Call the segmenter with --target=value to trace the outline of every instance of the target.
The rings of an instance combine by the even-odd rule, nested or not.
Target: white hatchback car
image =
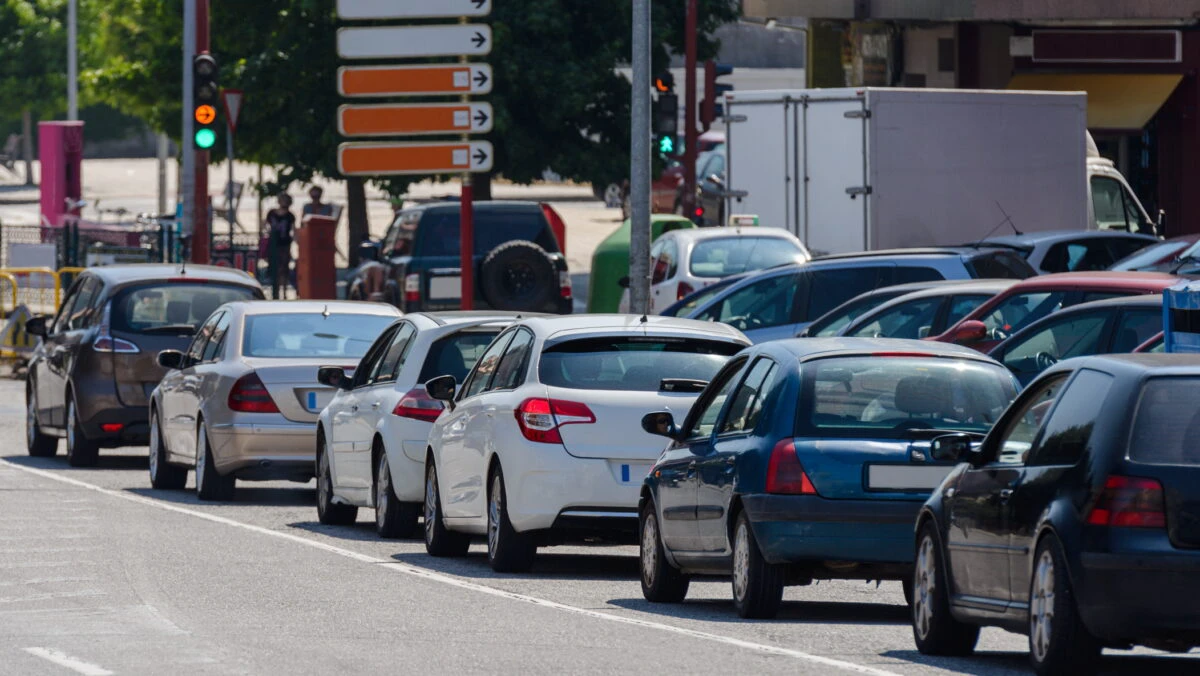
[[[443,403],[428,396],[423,384],[434,377],[448,375],[460,383],[493,339],[518,317],[517,313],[479,312],[410,313],[387,328],[365,354],[351,377],[335,365],[321,370],[319,379],[338,390],[320,416],[317,433],[318,518],[324,524],[353,524],[359,507],[374,507],[377,534],[388,539],[413,535],[424,498],[424,468],[429,430],[443,409]]]
[[[489,564],[497,571],[518,571],[530,568],[538,546],[581,540],[635,541],[641,481],[664,448],[660,439],[643,431],[640,422],[646,412],[667,409],[684,417],[705,385],[729,358],[750,342],[741,332],[726,325],[674,318],[621,315],[528,318],[507,329],[488,348],[457,393],[453,378],[439,378],[427,382],[430,395],[447,402],[448,410],[439,417],[430,433],[425,488],[425,539],[427,551],[434,556],[465,555],[471,535],[487,534]]]
[[[768,268],[783,264],[808,262],[812,257],[804,245],[794,234],[778,228],[762,227],[716,227],[708,228],[671,230],[662,235],[651,245],[651,314],[658,314],[673,304],[697,290],[729,276]],[[630,308],[629,290],[623,292],[619,307],[620,312],[628,312]]]

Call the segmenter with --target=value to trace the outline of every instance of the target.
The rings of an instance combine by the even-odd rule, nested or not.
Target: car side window
[[[1090,180],[1094,219],[1097,228],[1103,230],[1130,230],[1129,215],[1125,205],[1125,199],[1123,187],[1118,181],[1113,178],[1101,176],[1093,176]]]
[[[893,270],[893,275],[892,284],[897,285],[917,282],[934,281],[940,281],[945,279],[944,275],[938,270],[934,268],[925,266],[899,266]]]
[[[101,285],[98,279],[94,277],[89,277],[81,288],[79,293],[76,297],[68,321],[67,330],[77,330],[86,328],[92,324],[93,313],[92,308],[93,302],[98,294]]]
[[[81,291],[89,278],[79,278],[72,285],[65,296],[53,323],[52,329],[48,332],[53,334],[62,332],[68,330],[68,325]]]
[[[498,367],[502,355],[514,336],[515,331],[509,331],[499,336],[485,352],[473,368],[465,384],[459,397],[460,401],[481,393],[487,390]]]
[[[1113,344],[1109,352],[1114,353],[1129,353],[1162,331],[1163,327],[1161,310],[1155,309],[1129,310],[1123,313],[1118,323]]]
[[[1154,243],[1140,238],[1115,238],[1107,241],[1114,262],[1125,258]],[[1131,218],[1134,223],[1140,221],[1140,215],[1136,214]],[[1136,207],[1131,206],[1136,211]]]
[[[742,358],[730,363],[713,380],[697,402],[689,421],[689,428],[685,435],[686,439],[694,441],[708,438],[712,435],[719,415],[729,395],[745,368],[746,360]]]
[[[1011,369],[1026,371],[1040,371],[1059,361],[1072,357],[1096,354],[1100,352],[1103,330],[1111,315],[1110,311],[1077,315],[1057,321],[1051,320],[1051,324],[1007,348],[1003,363]]]
[[[498,390],[512,390],[523,384],[529,357],[532,348],[533,336],[530,331],[522,329],[517,331],[500,361],[493,382],[487,391]]]
[[[941,298],[925,298],[901,304],[875,315],[874,319],[845,334],[854,337],[876,337],[918,339],[928,337],[940,306],[942,302]]]
[[[1033,390],[1027,390],[1016,405],[1017,408],[989,453],[991,453],[990,462],[1001,465],[1020,465],[1025,462],[1027,454],[1042,428],[1046,418],[1066,381],[1067,374],[1062,374],[1040,384]]]
[[[1082,459],[1088,446],[1093,428],[1114,381],[1113,376],[1088,369],[1082,369],[1058,398],[1058,402],[1046,424],[1044,433],[1029,454],[1026,465],[1073,465]]]
[[[222,312],[216,319],[211,335],[203,353],[202,362],[210,362],[218,360],[223,352],[225,340],[231,320],[231,316],[229,312]]]
[[[656,284],[667,280],[667,262],[663,256],[663,252],[665,245],[664,240],[660,239],[653,244],[650,251],[652,270],[651,283]]]
[[[791,321],[795,293],[800,281],[800,274],[793,275],[777,275],[758,281],[731,293],[698,316],[698,318],[725,323],[742,330],[749,330],[783,325]]]
[[[666,264],[665,279],[671,279],[675,277],[678,269],[679,256],[677,242],[675,239],[666,239],[663,244],[662,257]]]
[[[405,322],[400,325],[382,358],[378,361],[369,377],[369,384],[373,385],[381,383],[394,381],[397,375],[399,366],[416,331],[412,324]]]
[[[754,431],[761,417],[766,399],[775,381],[775,376],[778,370],[775,363],[763,356],[756,361],[735,393],[731,404],[717,431],[718,435],[745,433]]]
[[[355,371],[352,382],[352,388],[362,387],[367,384],[376,367],[386,352],[399,327],[395,325],[383,332],[363,357]]]
[[[816,319],[848,300],[863,293],[874,290],[880,287],[882,275],[891,273],[887,267],[877,266],[859,266],[847,268],[814,270],[810,272],[810,288],[808,296],[807,319]]]
[[[207,320],[196,333],[188,350],[187,355],[189,365],[194,365],[202,362],[209,341],[213,334],[217,322],[221,319],[221,315],[214,315]]]
[[[991,299],[992,295],[958,295],[951,298],[948,307],[944,326],[948,327],[953,326],[984,303]]]

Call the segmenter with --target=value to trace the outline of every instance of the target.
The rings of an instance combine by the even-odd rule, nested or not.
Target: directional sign
[[[473,94],[486,94],[492,90],[492,68],[485,64],[441,65],[371,66],[341,67],[338,72],[338,90],[343,97],[368,97]]]
[[[485,103],[455,103],[451,104],[408,104],[344,105],[338,109],[338,132],[344,136],[375,136],[420,135],[456,133],[485,133],[492,129],[492,105]]]
[[[340,28],[337,34],[338,55],[343,59],[404,58],[451,56],[485,56],[492,50],[492,34],[490,26],[481,24],[460,24],[455,25],[360,27]]]
[[[338,150],[338,169],[343,176],[420,175],[445,174],[471,172],[482,173],[492,171],[494,151],[491,144],[484,141],[467,142],[417,143],[343,143]]]
[[[349,20],[436,18],[465,17],[481,17],[490,14],[492,7],[492,0],[337,0],[337,13],[339,18]]]
[[[222,100],[226,115],[227,125],[231,131],[236,131],[237,124],[245,94],[242,90],[224,89],[222,92]]]

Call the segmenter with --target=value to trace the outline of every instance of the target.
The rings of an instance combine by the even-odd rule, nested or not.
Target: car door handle
[[[1007,500],[1013,495],[1013,489],[1002,489],[999,493],[1000,498],[1003,502]]]

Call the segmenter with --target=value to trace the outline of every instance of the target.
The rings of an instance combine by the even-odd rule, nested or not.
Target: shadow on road
[[[708,621],[740,623],[771,623],[780,622],[826,624],[881,625],[896,625],[909,623],[907,607],[902,605],[847,602],[810,602],[784,601],[776,618],[769,620],[746,620],[737,615],[731,599],[727,601],[710,599],[685,601],[681,604],[652,604],[640,598],[609,600],[609,604],[620,608],[684,619],[700,619]]]
[[[319,534],[324,536],[346,540],[365,542],[385,541],[376,533],[376,527],[373,521],[360,521],[351,526],[336,526],[324,525],[315,520],[304,522],[295,522],[287,524],[288,527]],[[409,539],[400,539],[396,540],[387,540],[387,542],[410,543],[415,540]],[[315,493],[314,491],[312,506],[314,517],[316,513]]]
[[[607,555],[539,553],[530,572],[521,574],[495,573],[488,564],[485,551],[477,545],[468,556],[463,558],[433,558],[424,553],[400,553],[393,555],[393,559],[417,567],[479,580],[490,579],[514,579],[579,580],[636,580],[638,576],[638,557]]]
[[[1027,674],[1032,671],[1027,653],[980,652],[968,658],[936,657],[923,655],[915,650],[883,652],[882,656],[906,661],[924,666],[932,666],[958,673],[979,676],[995,676],[999,674]],[[1102,675],[1149,674],[1156,676],[1191,676],[1200,672],[1200,660],[1183,656],[1118,654],[1106,654],[1098,673]]]
[[[41,458],[24,455],[5,456],[4,459],[15,464],[39,469],[70,472],[75,471],[114,470],[139,470],[148,471],[148,457],[144,449],[140,454],[117,454],[111,451],[101,451],[97,464],[91,467],[73,467],[68,464],[64,451],[53,457]]]

